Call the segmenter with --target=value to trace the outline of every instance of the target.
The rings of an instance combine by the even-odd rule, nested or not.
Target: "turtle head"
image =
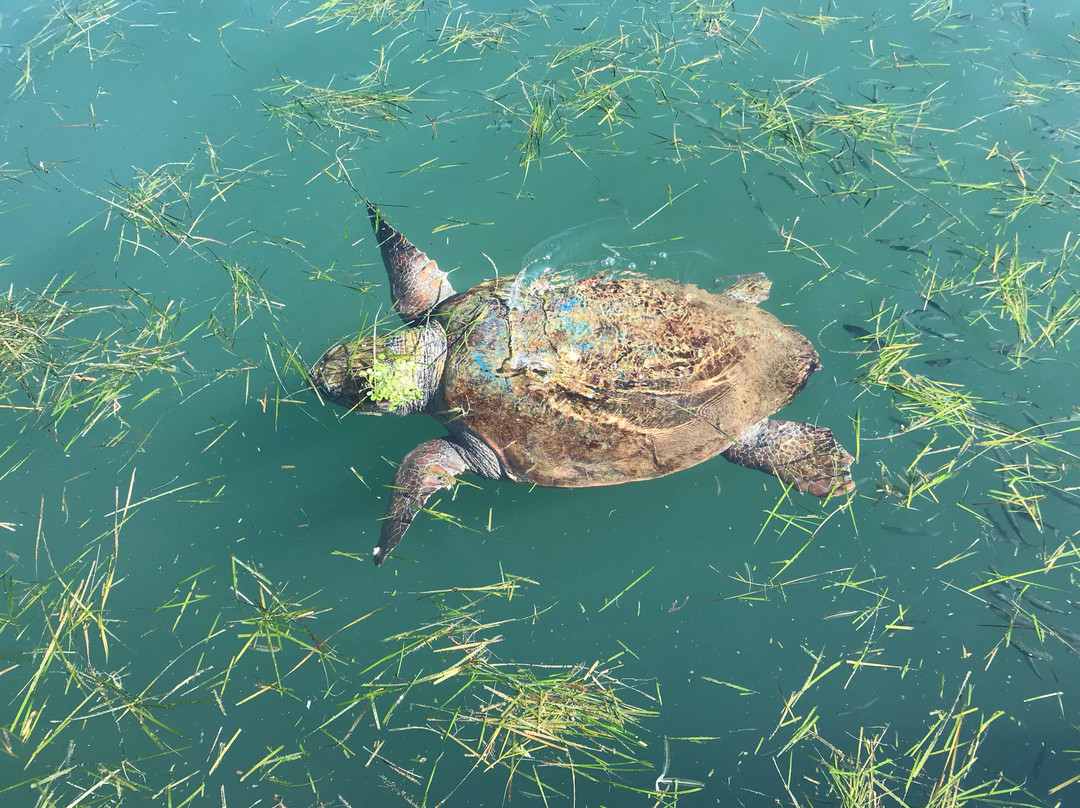
[[[320,397],[351,410],[400,415],[423,411],[440,381],[445,353],[445,335],[441,327],[431,324],[424,327],[410,329],[386,335],[372,335],[340,344],[327,351],[310,372],[311,384]]]

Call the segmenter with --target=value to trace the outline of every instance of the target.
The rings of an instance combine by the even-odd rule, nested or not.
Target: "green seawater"
[[[1080,799],[1080,541],[1080,375],[1073,328],[1080,313],[1080,22],[1067,0],[737,4],[720,0],[577,2],[67,2],[25,2],[0,8],[0,406],[0,804],[7,806],[596,806],[1071,805]],[[728,275],[764,271],[774,283],[765,307],[812,339],[825,366],[781,415],[827,425],[856,457],[854,496],[822,502],[718,458],[662,480],[557,491],[468,478],[421,516],[383,568],[370,562],[396,461],[442,429],[431,419],[350,416],[314,398],[302,372],[329,346],[393,315],[364,197],[448,271],[457,290],[531,265],[604,262],[713,289]]]

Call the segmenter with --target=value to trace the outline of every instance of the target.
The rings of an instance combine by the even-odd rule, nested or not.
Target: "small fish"
[[[1002,391],[1002,397],[1018,403],[1037,407],[1040,406],[1025,396],[1024,395],[1009,391]]]
[[[0,651],[0,665],[9,665],[14,666],[25,663],[30,664],[34,658],[34,652],[28,651]]]
[[[929,308],[933,309],[945,316],[951,318],[951,315],[939,304],[926,295],[921,293],[920,292],[919,296]]]
[[[1043,743],[1034,761],[1031,773],[1030,779],[1034,780],[1038,778],[1041,772],[1044,763],[1048,748],[1046,744]]]
[[[869,340],[874,336],[872,332],[860,326],[852,324],[844,324],[843,329],[855,339],[864,340]]]
[[[1014,557],[1021,549],[1032,549],[1038,546],[1026,540],[1018,532],[1008,532],[996,530],[991,533],[994,539],[1008,544],[1014,547]]]
[[[792,181],[779,173],[770,171],[766,173],[778,179],[786,185],[793,193],[799,193],[798,189]]]
[[[1025,655],[1022,655],[1022,658],[1027,665],[1030,669],[1036,676],[1039,680],[1043,680],[1043,676],[1039,671],[1035,664],[1035,660]]]
[[[997,588],[993,588],[989,590],[989,595],[1012,609],[1014,614],[1019,607],[1017,603],[1013,597]]]
[[[1014,622],[1015,610],[1011,611],[1005,609],[992,602],[986,601],[985,604],[991,611],[1006,623],[1005,627],[1014,628],[1020,627]]]
[[[1021,408],[1021,414],[1031,427],[1035,428],[1041,435],[1045,436],[1046,432],[1043,426],[1043,422],[1036,418],[1029,410]]]
[[[838,713],[838,715],[843,716],[851,714],[855,712],[867,709],[873,705],[879,700],[880,696],[875,696],[866,703]]]
[[[920,248],[910,246],[901,244],[892,244],[889,248],[897,251],[920,254],[930,258],[929,252]]]
[[[898,535],[907,536],[934,537],[940,535],[940,529],[932,532],[924,527],[920,528],[916,527],[890,525],[886,524],[882,527],[887,531]]]
[[[776,222],[764,209],[760,201],[754,193],[748,183],[743,178],[742,183],[754,208],[765,217],[775,234],[780,235],[782,231]]]
[[[1038,115],[1030,116],[1037,119],[1042,123],[1039,125],[1032,124],[1032,130],[1044,137],[1052,139],[1061,140],[1065,138],[1068,133],[1066,129],[1052,125],[1045,119]]]
[[[1046,630],[1064,641],[1080,645],[1080,633],[1064,627],[1051,624],[1045,624]]]
[[[1009,644],[1024,656],[1030,659],[1044,661],[1051,661],[1053,657],[1047,652],[1031,648],[1025,645],[1014,637],[1009,637]]]
[[[926,326],[908,321],[907,322],[920,331],[932,337],[946,341],[958,342],[962,342],[963,340],[960,334],[952,332],[939,332]]]
[[[860,326],[852,324],[844,324],[843,326],[844,330],[858,338],[863,338],[871,336],[871,332]]]
[[[1035,608],[1045,612],[1062,615],[1069,615],[1070,612],[1059,609],[1050,604],[1030,596],[1025,593],[1021,597]]]

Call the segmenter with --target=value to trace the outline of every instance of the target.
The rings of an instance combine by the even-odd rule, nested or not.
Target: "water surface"
[[[42,3],[0,16],[5,106],[0,121],[0,277],[26,307],[95,306],[52,336],[40,362],[5,354],[0,472],[5,569],[2,649],[5,805],[439,805],[543,804],[834,805],[828,768],[867,760],[870,738],[887,788],[916,805],[979,744],[963,787],[997,782],[1003,804],[1069,804],[1077,750],[1077,367],[1069,332],[1076,321],[1080,31],[1066,2],[737,5],[725,2],[526,4],[409,2],[361,3]],[[762,270],[774,281],[767,308],[814,340],[825,367],[782,415],[828,425],[858,457],[851,500],[820,502],[718,459],[666,479],[609,488],[546,490],[473,479],[436,506],[458,524],[421,515],[393,559],[378,570],[369,561],[397,459],[441,430],[430,418],[345,417],[307,392],[301,370],[331,344],[392,313],[362,198],[371,198],[464,289],[493,275],[603,259],[711,289],[726,275]],[[422,680],[462,659],[457,643],[498,638],[483,654],[491,665],[597,666],[581,686],[648,710],[621,751],[642,764],[617,771],[556,768],[589,755],[518,736],[498,766],[464,716],[501,703],[467,665],[440,682]],[[384,639],[438,621],[483,593],[418,594],[495,585],[516,575],[530,580],[469,607],[478,624],[520,618],[376,664],[403,646]],[[131,383],[95,396],[95,383],[119,374]],[[693,794],[675,794],[674,777],[705,784]],[[936,752],[906,783],[923,749]]]

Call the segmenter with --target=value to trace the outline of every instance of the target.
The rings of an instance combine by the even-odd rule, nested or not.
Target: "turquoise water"
[[[998,804],[1071,805],[1080,786],[1077,724],[1077,428],[1078,372],[1070,335],[1078,286],[1080,28],[1067,2],[782,4],[779,8],[684,1],[553,5],[386,3],[377,19],[360,19],[359,4],[82,3],[1,12],[0,280],[27,309],[26,289],[87,310],[47,344],[55,362],[22,366],[5,353],[0,468],[4,601],[0,657],[3,805],[502,805],[841,805],[826,764],[850,769],[874,737],[885,788],[916,806],[979,745],[962,787],[999,782]],[[550,254],[553,262],[617,260],[709,289],[724,275],[763,270],[774,282],[767,308],[813,340],[825,366],[782,415],[827,424],[858,458],[852,499],[822,503],[718,459],[665,479],[609,488],[550,490],[472,479],[436,506],[458,524],[421,515],[390,562],[377,570],[369,559],[397,459],[441,430],[430,418],[345,417],[307,392],[299,367],[390,309],[385,277],[360,197],[371,198],[463,288]],[[504,703],[464,668],[428,682],[466,653],[444,637],[397,661],[394,636],[440,620],[483,593],[419,594],[491,586],[514,575],[529,579],[512,593],[498,587],[471,610],[478,622],[516,621],[453,636],[458,643],[500,638],[481,655],[492,665],[584,666],[587,686],[647,711],[623,751],[642,764],[618,771],[586,770],[589,753],[518,736],[504,763],[477,762],[477,716]],[[117,392],[63,411],[56,404],[116,372],[144,328],[139,371]],[[361,109],[318,105],[317,88],[399,94]],[[593,754],[614,762],[609,742],[592,740]],[[704,786],[677,794],[673,777]],[[937,750],[907,783],[924,749]],[[915,398],[938,395],[937,415]]]

